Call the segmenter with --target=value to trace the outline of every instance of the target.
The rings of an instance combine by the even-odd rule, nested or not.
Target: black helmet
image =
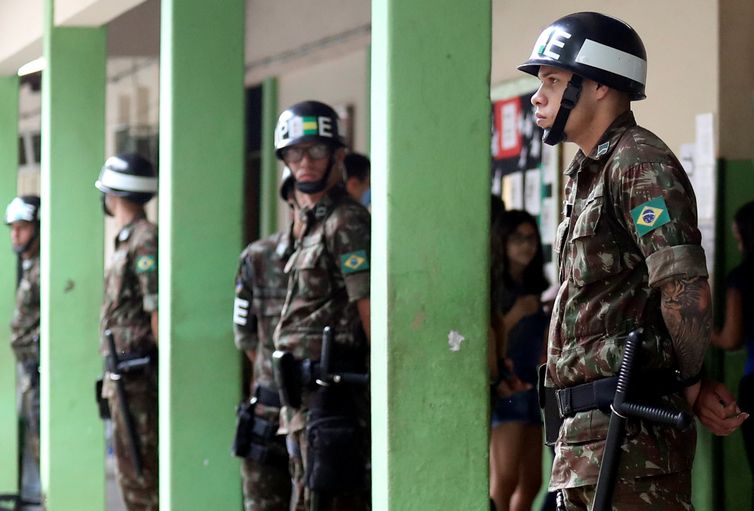
[[[138,204],[143,204],[149,201],[158,191],[158,182],[154,168],[151,162],[138,154],[134,153],[126,153],[108,158],[102,168],[98,179],[95,183],[96,188],[105,194],[110,194],[121,197]]]
[[[339,117],[333,108],[323,103],[316,101],[304,101],[295,104],[283,111],[278,120],[275,131],[274,143],[277,157],[282,160],[282,150],[291,145],[306,142],[325,142],[336,147],[344,147],[345,143]]]
[[[25,196],[19,196],[13,199],[7,206],[5,216],[5,223],[8,225],[18,221],[23,221],[36,223],[39,222],[39,213],[41,201],[39,197],[35,195],[27,195]]]
[[[555,21],[542,32],[536,42],[531,55],[527,61],[517,68],[522,71],[537,76],[541,64],[563,69],[620,91],[628,93],[631,100],[640,100],[645,98],[645,88],[647,61],[646,52],[640,37],[631,26],[620,20],[603,14],[592,12],[580,12],[563,17]]]

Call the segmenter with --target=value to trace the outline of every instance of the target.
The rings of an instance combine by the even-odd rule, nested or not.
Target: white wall
[[[697,113],[711,112],[718,113],[718,72],[719,68],[718,45],[718,0],[561,0],[557,2],[541,0],[493,0],[493,57],[491,78],[493,85],[522,75],[515,67],[528,58],[534,43],[541,30],[557,18],[573,12],[594,10],[620,18],[635,28],[642,38],[648,54],[647,99],[633,104],[637,121],[664,139],[671,149],[677,152],[681,144],[695,141],[694,120]],[[572,144],[567,144],[566,162],[575,151]]]

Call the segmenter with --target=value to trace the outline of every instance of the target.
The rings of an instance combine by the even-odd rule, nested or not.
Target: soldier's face
[[[308,149],[313,146],[318,145],[313,143],[303,143],[293,146],[294,149],[301,149],[302,155],[301,159],[297,161],[290,160],[286,158],[284,152],[284,158],[287,165],[291,170],[297,182],[317,182],[323,178],[330,162],[331,152],[327,151],[321,158],[312,157]]]
[[[24,247],[27,245],[34,235],[34,225],[32,222],[22,221],[17,221],[12,224],[10,229],[11,243],[14,249]]]
[[[507,258],[511,266],[515,266],[521,269],[525,269],[531,262],[535,256],[538,248],[538,239],[535,227],[529,223],[521,223],[508,237],[506,248],[506,252]]]
[[[558,112],[563,94],[573,73],[549,66],[540,66],[538,77],[541,83],[535,94],[532,96],[531,103],[536,108],[535,119],[537,126],[546,129],[551,127]]]

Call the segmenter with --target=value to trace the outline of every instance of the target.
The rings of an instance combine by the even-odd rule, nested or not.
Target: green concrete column
[[[262,119],[261,160],[260,199],[260,237],[266,237],[277,231],[278,195],[277,191],[278,171],[278,161],[275,154],[274,145],[274,130],[277,122],[278,114],[277,81],[273,76],[264,80],[262,87]]]
[[[244,0],[225,0],[220,10],[215,3],[204,0],[163,0],[161,17],[160,164],[160,296],[159,300],[160,390],[160,496],[162,509],[181,510],[208,509],[229,510],[241,507],[239,462],[229,454],[235,419],[234,409],[241,389],[238,353],[233,344],[232,313],[234,275],[242,240],[241,207],[244,144]]]
[[[372,0],[372,163],[373,209],[372,276],[372,424],[373,500],[375,509],[450,510],[488,510],[488,379],[486,365],[488,319],[490,158],[489,154],[491,9],[489,0],[466,2],[458,0]]]
[[[16,271],[16,257],[11,248],[8,229],[0,230],[0,329],[3,333],[0,337],[0,459],[7,461],[0,464],[0,493],[15,494],[18,488],[18,475],[17,464],[12,462],[18,458],[18,434],[16,404],[15,359],[10,347],[10,333],[9,326],[15,305]],[[18,128],[19,116],[19,85],[17,76],[0,77],[0,213],[4,214],[4,209],[16,194],[19,157]]]
[[[99,510],[104,508],[104,437],[102,423],[98,417],[93,391],[94,381],[101,374],[102,364],[99,352],[99,317],[103,288],[103,217],[99,195],[93,184],[104,159],[105,113],[106,33],[105,28],[60,28],[53,26],[53,0],[45,0],[44,53],[46,60],[42,89],[41,262],[41,456],[42,481],[49,511]]]

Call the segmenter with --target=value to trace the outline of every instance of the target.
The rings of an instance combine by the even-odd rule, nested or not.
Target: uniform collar
[[[120,230],[116,236],[115,241],[115,246],[117,247],[119,243],[127,241],[130,237],[133,231],[135,225],[142,220],[146,218],[145,213],[141,212],[136,215],[131,221]]]
[[[307,230],[313,225],[322,221],[329,216],[330,213],[340,201],[344,194],[346,194],[345,188],[341,185],[336,185],[327,192],[317,203],[312,206],[303,207],[300,212],[301,217],[305,223]]]
[[[277,257],[283,260],[287,260],[293,251],[293,243],[291,242],[293,238],[293,229],[294,223],[290,222],[288,229],[278,232],[277,242],[275,250]]]
[[[617,117],[608,128],[587,157],[580,149],[565,172],[565,174],[571,176],[575,174],[591,162],[596,162],[608,159],[614,150],[625,131],[637,125],[633,113],[629,110]]]

